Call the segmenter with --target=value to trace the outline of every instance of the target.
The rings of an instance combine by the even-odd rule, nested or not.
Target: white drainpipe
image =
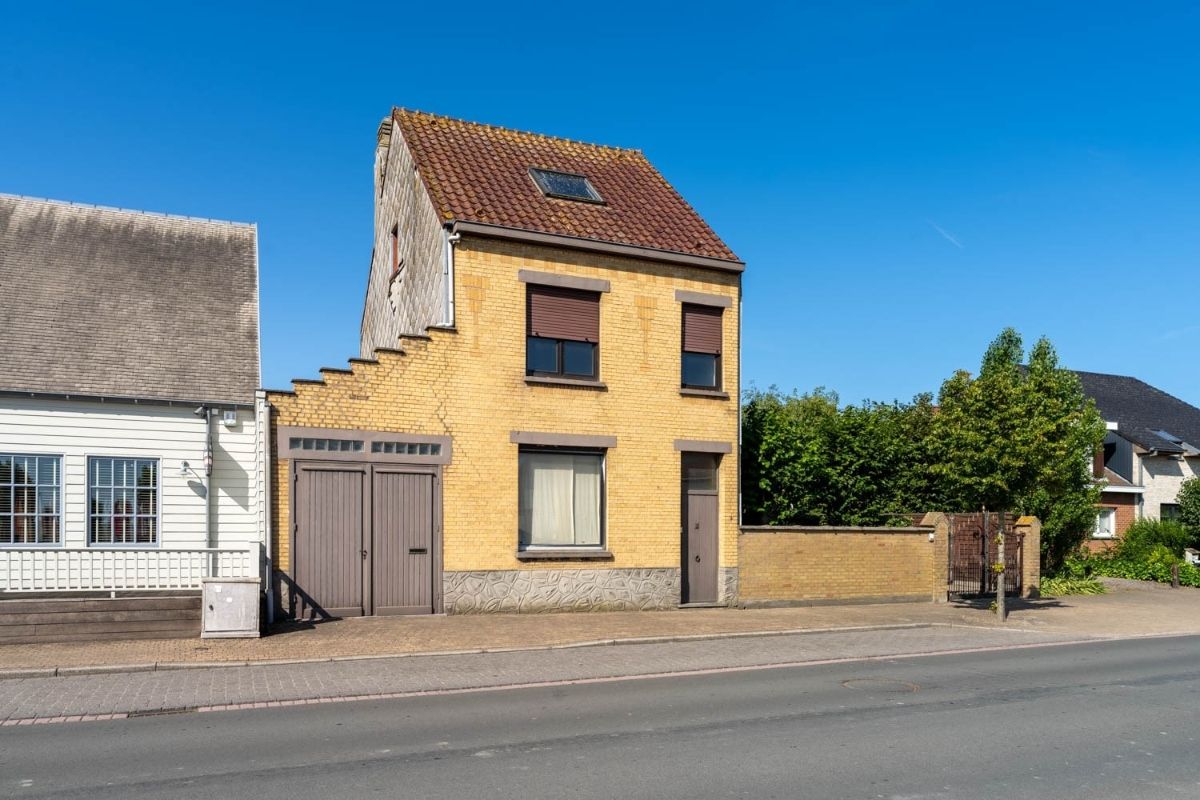
[[[444,304],[444,315],[443,324],[447,327],[454,327],[456,322],[455,301],[454,247],[461,238],[461,233],[451,233],[447,228],[445,237],[444,282],[446,294]]]

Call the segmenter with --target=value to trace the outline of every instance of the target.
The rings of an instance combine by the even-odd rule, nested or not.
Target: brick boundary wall
[[[743,607],[761,607],[906,602],[947,602],[950,518],[941,512],[913,516],[919,524],[906,527],[771,526],[743,526],[739,537],[738,604]],[[1015,520],[1014,532],[1024,537],[1022,567],[1022,597],[1040,597],[1040,520],[1026,516]]]
[[[1021,596],[1025,598],[1040,598],[1040,545],[1041,523],[1038,518],[1030,516],[1023,516],[1017,519],[1014,528],[1015,532],[1024,536],[1022,558],[1022,587]]]
[[[739,539],[739,606],[750,607],[895,602],[945,602],[948,525],[944,514],[925,515],[921,525],[906,527],[755,526],[742,527]]]

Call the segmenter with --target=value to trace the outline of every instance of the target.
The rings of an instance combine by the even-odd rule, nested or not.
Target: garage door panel
[[[297,520],[294,545],[295,580],[300,589],[321,609],[333,616],[358,616],[364,613],[363,595],[364,497],[366,486],[366,470],[361,467],[331,468],[302,468],[298,472],[296,508]],[[304,617],[314,610],[306,607]]]
[[[434,554],[432,530],[434,494],[432,474],[407,472],[375,467],[373,482],[373,553],[372,578],[375,614],[427,614],[433,611],[433,590]]]

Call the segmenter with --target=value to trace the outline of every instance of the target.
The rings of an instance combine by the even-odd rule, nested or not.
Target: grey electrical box
[[[260,581],[256,578],[205,578],[202,583],[202,629],[201,638],[254,638],[260,636]]]

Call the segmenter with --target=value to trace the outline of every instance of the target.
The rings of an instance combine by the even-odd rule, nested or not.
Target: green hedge
[[[1171,565],[1163,561],[1136,561],[1119,558],[1092,558],[1082,562],[1090,575],[1100,577],[1110,577],[1166,583],[1171,583]],[[1200,568],[1189,564],[1179,564],[1179,583],[1185,586],[1200,587]]]

